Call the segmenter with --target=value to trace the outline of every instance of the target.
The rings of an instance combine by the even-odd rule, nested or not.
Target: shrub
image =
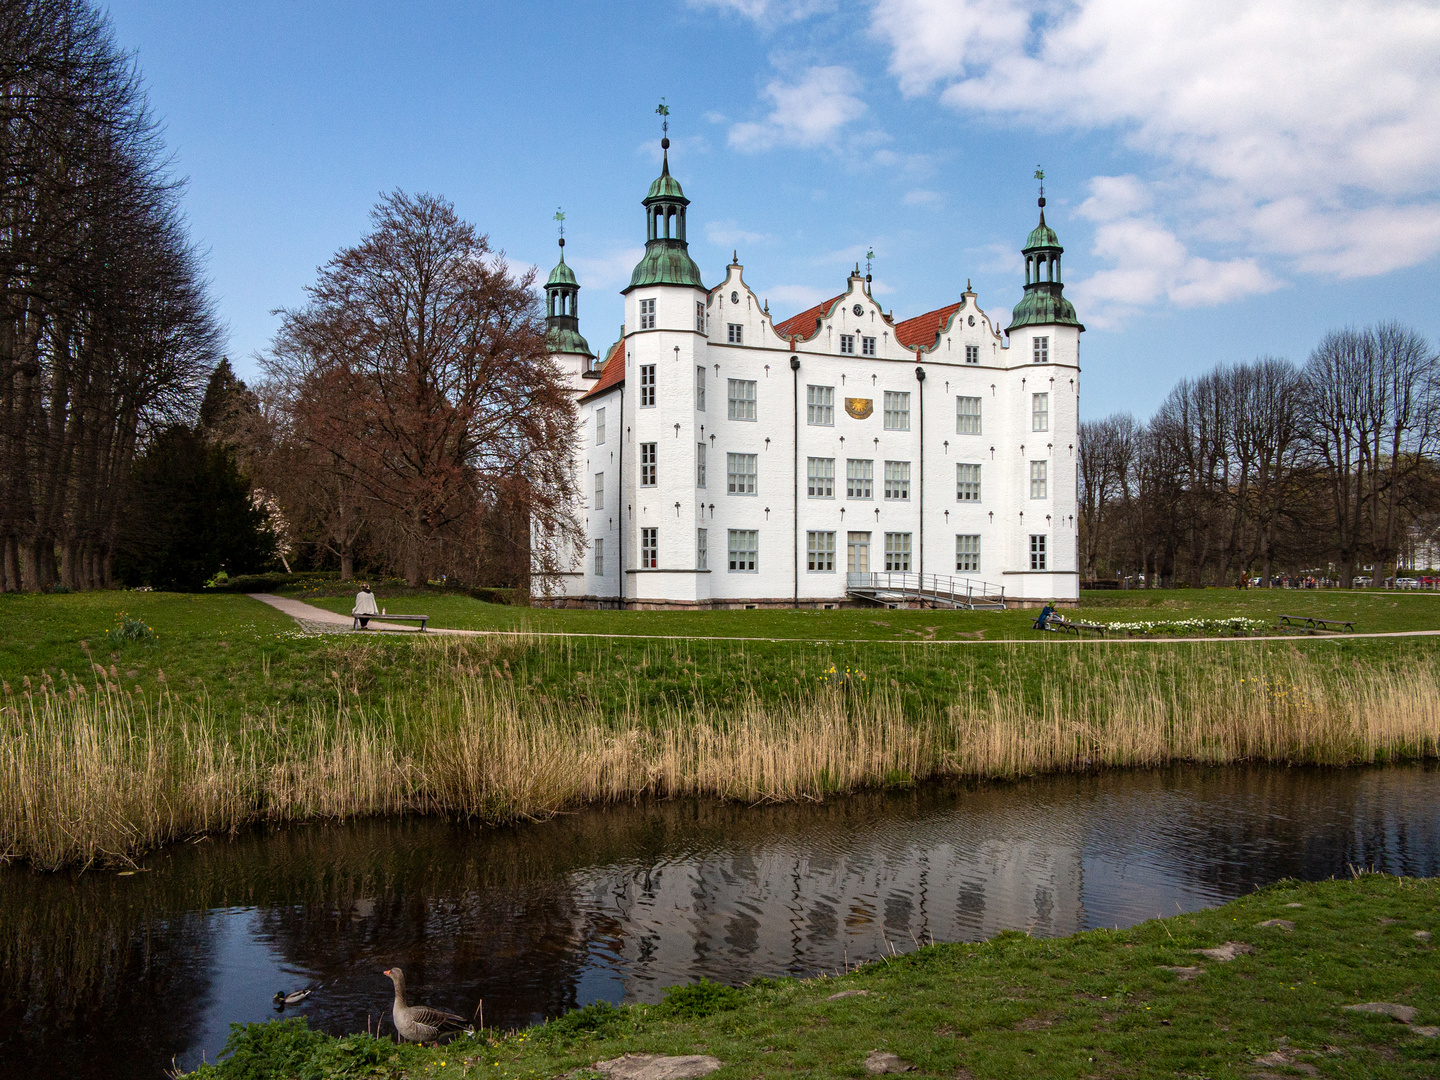
[[[392,1078],[400,1075],[400,1051],[393,1043],[361,1034],[332,1038],[311,1029],[303,1018],[242,1025],[233,1024],[219,1061],[201,1067],[189,1075],[199,1080],[346,1080],[362,1078]]]
[[[742,991],[702,978],[698,983],[666,989],[664,1000],[656,1010],[662,1015],[678,1019],[700,1019],[725,1011],[736,1009],[743,1003],[745,995]]]
[[[625,1018],[626,1011],[602,1000],[567,1013],[535,1030],[536,1037],[559,1042],[584,1037],[605,1037],[615,1032]]]
[[[118,649],[131,644],[139,644],[152,649],[158,644],[158,637],[150,626],[142,620],[131,617],[122,611],[116,615],[116,625],[104,635],[105,640],[111,648]]]

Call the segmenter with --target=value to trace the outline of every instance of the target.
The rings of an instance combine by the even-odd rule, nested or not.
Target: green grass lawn
[[[1038,611],[976,612],[939,610],[844,609],[831,611],[781,609],[637,612],[513,607],[480,602],[464,595],[397,590],[390,596],[382,588],[376,595],[383,606],[400,613],[429,615],[437,628],[671,636],[753,637],[807,641],[822,638],[833,641],[874,640],[904,641],[1039,638],[1030,627]],[[1358,632],[1440,629],[1440,594],[1326,590],[1306,591],[1189,589],[1184,590],[1098,591],[1084,593],[1078,617],[1090,622],[1151,621],[1242,616],[1274,622],[1280,614],[1354,619]],[[345,615],[353,608],[353,592],[335,596],[333,587],[288,594]]]
[[[191,1074],[202,1080],[232,1080],[300,1075],[463,1078],[598,1077],[592,1065],[628,1053],[715,1055],[723,1064],[715,1080],[760,1077],[857,1077],[874,1050],[896,1054],[920,1076],[992,1080],[1109,1077],[1225,1080],[1251,1077],[1418,1078],[1440,1076],[1440,953],[1415,931],[1440,932],[1440,880],[1359,875],[1358,879],[1311,884],[1285,882],[1214,910],[1148,922],[1124,931],[1099,930],[1062,939],[1039,939],[1008,931],[984,943],[931,946],[833,978],[761,980],[739,990],[706,984],[673,990],[661,1006],[592,1006],[528,1031],[465,1036],[437,1049],[400,1048],[362,1034],[336,1040],[308,1031],[300,1021],[235,1029],[232,1059]],[[1415,1008],[1414,1024],[1342,1008],[1373,1001]],[[1254,951],[1221,963],[1193,952],[1231,942],[1247,943]],[[1272,919],[1289,920],[1294,930],[1258,925]]]
[[[694,701],[724,707],[750,695],[767,702],[800,695],[830,670],[864,672],[867,687],[898,691],[910,712],[943,707],[972,685],[1021,683],[1037,696],[1074,652],[1071,642],[1029,629],[1035,613],[874,610],[803,611],[627,612],[514,608],[451,594],[388,595],[381,591],[381,602],[394,609],[431,615],[437,626],[628,636],[521,639],[494,670],[516,686],[545,697],[663,708]],[[156,693],[162,676],[172,693],[206,696],[221,721],[238,722],[251,713],[333,700],[337,679],[354,688],[361,710],[374,710],[397,698],[422,699],[437,660],[433,645],[414,634],[305,636],[281,613],[243,595],[96,592],[64,595],[0,595],[0,677],[18,691],[25,677],[85,673],[96,660],[116,670],[122,684]],[[1428,594],[1179,590],[1085,595],[1083,617],[1098,620],[1323,614],[1354,616],[1360,630],[1440,629],[1440,596]],[[1403,666],[1440,653],[1437,638],[1329,641],[1316,637],[1281,643],[1241,642],[1216,648],[1180,643],[1115,647],[1132,651],[1135,664],[1207,665],[1242,673],[1257,660],[1275,659],[1296,648],[1336,666]],[[155,646],[109,646],[104,637],[122,611],[143,620],[159,635]],[[936,648],[925,641],[1039,640],[1050,647]],[[349,595],[308,598],[331,610],[349,612]],[[665,634],[716,640],[668,641]]]

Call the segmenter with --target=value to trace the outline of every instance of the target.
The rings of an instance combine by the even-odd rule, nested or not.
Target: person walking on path
[[[368,616],[379,615],[375,596],[367,583],[362,583],[360,591],[357,595],[352,615],[358,618],[362,630],[368,626]]]

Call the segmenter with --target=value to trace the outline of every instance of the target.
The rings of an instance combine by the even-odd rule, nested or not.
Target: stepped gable
[[[827,317],[836,304],[847,295],[843,293],[837,296],[805,310],[774,326],[775,333],[784,337],[806,340],[814,336],[818,329],[817,320]]]
[[[964,300],[920,315],[895,324],[895,339],[909,349],[933,347],[943,328],[949,323],[953,316],[964,304]]]
[[[600,377],[595,387],[578,399],[584,401],[604,393],[624,381],[625,361],[625,345],[623,337],[611,347],[603,363]]]

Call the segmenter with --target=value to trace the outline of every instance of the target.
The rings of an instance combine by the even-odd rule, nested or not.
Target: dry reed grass
[[[1235,677],[1200,645],[1188,666],[1162,662],[1160,655],[1071,653],[1045,669],[1039,687],[1017,676],[1007,684],[974,689],[946,709],[907,715],[900,692],[831,684],[771,707],[749,697],[722,711],[690,702],[655,712],[556,703],[515,686],[465,649],[441,642],[424,696],[387,701],[376,711],[340,685],[330,707],[258,717],[236,732],[223,733],[205,704],[163,693],[158,700],[127,694],[98,667],[93,685],[45,683],[8,698],[0,712],[0,857],[46,868],[122,859],[181,837],[263,821],[280,822],[419,812],[486,820],[538,819],[581,804],[653,796],[705,795],[747,801],[813,799],[866,786],[947,777],[1007,777],[1049,771],[1190,761],[1219,764],[1247,760],[1333,765],[1434,756],[1440,746],[1440,664],[1420,664],[1405,670],[1323,668],[1296,652]]]

